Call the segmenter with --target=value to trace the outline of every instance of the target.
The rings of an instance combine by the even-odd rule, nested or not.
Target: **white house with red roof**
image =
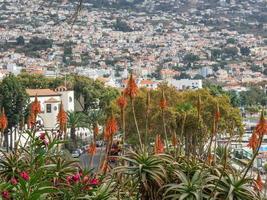
[[[151,80],[145,79],[147,80],[142,80],[138,81],[138,87],[142,87],[140,88],[144,87],[150,89],[157,89],[159,82],[158,82]]]
[[[39,124],[43,126],[46,129],[53,129],[57,127],[57,117],[59,110],[60,103],[62,102],[65,111],[74,111],[74,91],[70,90],[66,90],[68,89],[62,85],[54,90],[48,89],[26,89],[26,91],[30,98],[30,102],[34,101],[36,94],[41,106],[41,112],[38,116],[37,120]]]

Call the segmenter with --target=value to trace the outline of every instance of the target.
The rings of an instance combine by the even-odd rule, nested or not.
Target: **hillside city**
[[[179,1],[175,0],[167,1],[114,1],[85,1],[80,8],[78,1],[44,1],[38,0],[32,1],[0,0],[0,79],[10,72],[17,74],[23,71],[35,74],[42,74],[48,77],[64,76],[64,74],[74,73],[103,81],[107,85],[115,87],[124,87],[129,72],[133,72],[137,77],[138,86],[155,89],[161,81],[166,81],[178,89],[202,87],[202,79],[222,85],[226,90],[242,91],[246,89],[245,85],[261,83],[267,80],[267,41],[266,37],[267,23],[267,2],[263,0],[248,0],[244,1],[232,0],[223,0],[211,1],[205,0]]]
[[[106,200],[267,200],[267,0],[0,0],[0,200],[71,200],[75,199]]]

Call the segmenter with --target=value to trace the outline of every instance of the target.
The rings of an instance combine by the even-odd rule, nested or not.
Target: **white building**
[[[167,81],[168,85],[173,86],[178,90],[193,89],[201,89],[202,87],[202,80],[198,80],[184,79],[179,80],[173,79],[168,79]]]
[[[213,71],[211,67],[202,67],[199,71],[200,75],[204,76],[202,77],[207,77],[208,75],[212,75],[213,73]]]
[[[30,102],[33,102],[36,94],[39,102],[40,102],[41,108],[41,112],[38,116],[37,120],[43,125],[45,129],[52,129],[57,127],[57,117],[59,110],[60,103],[62,102],[65,111],[74,111],[74,91],[69,91],[64,87],[60,86],[62,87],[59,87],[54,91],[50,89],[27,89],[26,91],[30,98]]]

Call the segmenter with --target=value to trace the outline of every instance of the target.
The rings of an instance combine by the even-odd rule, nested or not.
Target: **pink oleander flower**
[[[90,180],[90,184],[94,185],[98,185],[100,181],[98,180],[100,179],[94,178]]]
[[[17,185],[18,182],[16,178],[14,177],[13,176],[10,180],[10,183],[13,185]]]
[[[89,180],[89,176],[84,176],[83,179],[83,183],[87,183]]]
[[[43,142],[43,143],[46,147],[49,143],[47,139],[44,139]]]
[[[23,170],[20,174],[21,178],[22,178],[26,181],[28,181],[30,178],[28,173],[24,171]]]
[[[66,179],[67,184],[69,185],[72,179],[72,176],[67,176]]]
[[[5,190],[5,192],[4,190],[1,194],[2,198],[6,200],[9,199],[10,199],[10,193],[9,192]]]
[[[45,139],[46,134],[45,133],[41,133],[39,137],[40,140],[45,140]]]
[[[80,174],[78,173],[72,176],[72,180],[75,182],[78,182],[80,179]]]

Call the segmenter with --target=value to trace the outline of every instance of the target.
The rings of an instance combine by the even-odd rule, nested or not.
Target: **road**
[[[100,160],[101,157],[101,161],[105,153],[105,149],[104,146],[101,150],[101,148],[97,148],[96,153],[93,158],[92,167],[90,167],[90,157],[86,152],[84,153],[79,157],[82,168],[87,169],[89,169],[94,168],[94,169],[98,168]]]

